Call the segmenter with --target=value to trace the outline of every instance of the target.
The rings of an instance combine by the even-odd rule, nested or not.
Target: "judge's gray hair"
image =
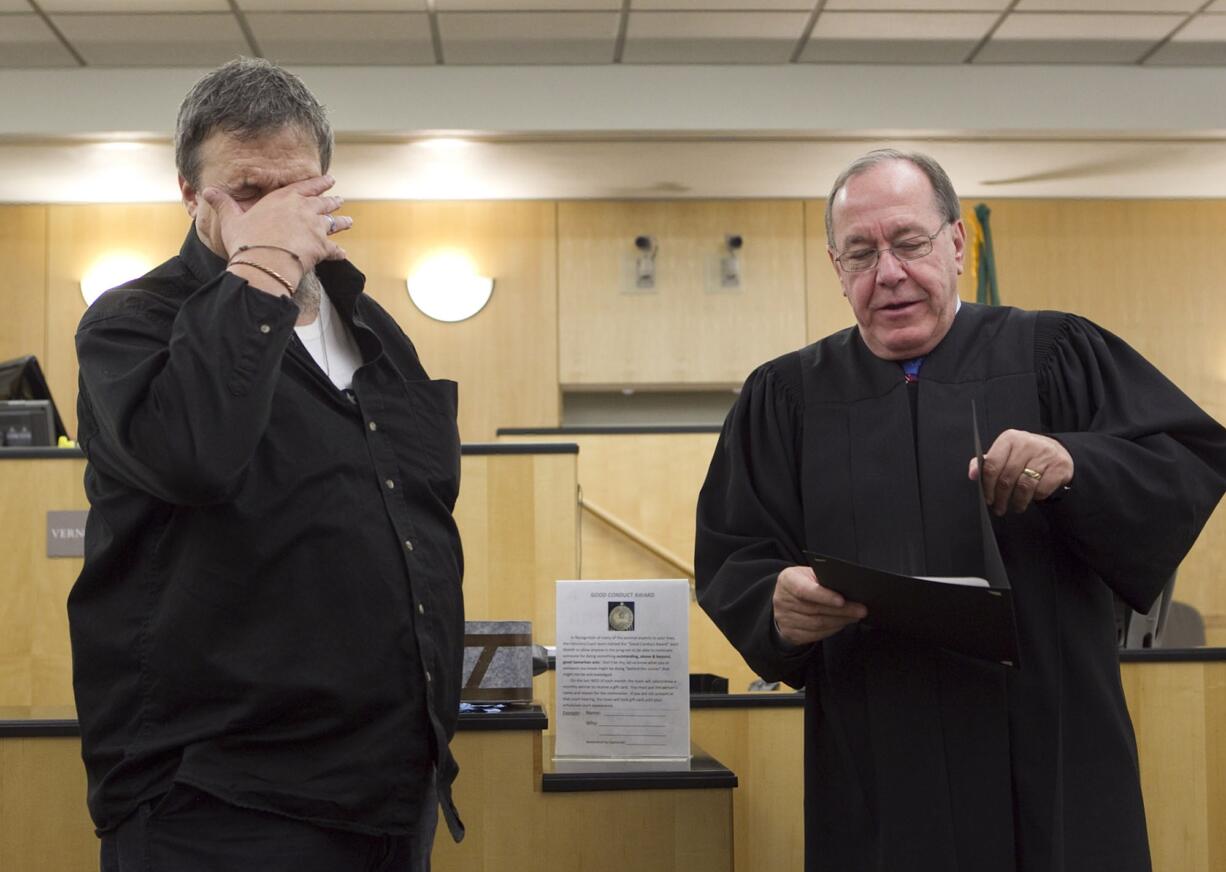
[[[265,59],[237,58],[207,74],[192,87],[180,105],[175,132],[175,156],[178,172],[194,187],[198,187],[201,168],[200,147],[209,136],[218,131],[249,141],[296,126],[317,143],[322,171],[328,171],[333,147],[333,133],[324,109],[298,77]]]
[[[838,177],[832,187],[825,206],[825,223],[827,243],[831,250],[836,250],[832,216],[833,204],[837,195],[849,180],[884,162],[900,160],[910,162],[922,171],[931,183],[934,193],[935,205],[945,222],[954,223],[961,218],[960,200],[947,173],[933,158],[918,152],[903,152],[889,147],[871,151],[851,163]]]

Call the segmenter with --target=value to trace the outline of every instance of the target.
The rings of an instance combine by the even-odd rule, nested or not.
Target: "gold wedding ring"
[[[1032,479],[1037,482],[1042,478],[1042,473],[1026,466],[1022,471],[1022,474]]]

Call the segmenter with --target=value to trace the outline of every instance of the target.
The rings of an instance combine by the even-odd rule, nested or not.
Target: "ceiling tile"
[[[438,12],[460,12],[483,11],[493,12],[568,11],[620,11],[622,5],[621,0],[435,0],[435,7]]]
[[[1131,14],[1105,15],[1083,14],[1015,14],[1007,17],[994,35],[994,40],[1151,40],[1156,41],[1165,37],[1185,20],[1184,16],[1174,15]]]
[[[263,54],[271,60],[283,64],[312,65],[378,65],[399,64],[410,65],[433,64],[435,60],[428,18],[425,13],[396,13],[357,12],[349,14],[328,13],[248,13],[247,20]]]
[[[808,22],[808,13],[776,12],[747,13],[741,12],[634,12],[629,17],[623,60],[628,63],[787,63]]]
[[[1187,66],[1226,66],[1226,15],[1197,16],[1147,61],[1147,65],[1164,66],[1180,65]]]
[[[560,13],[441,13],[438,17],[445,63],[450,64],[597,64],[610,63],[614,53],[620,14],[609,12],[564,12]]]
[[[41,17],[33,14],[6,14],[0,18],[0,67],[27,67],[78,66],[77,62],[57,38]]]
[[[639,11],[736,11],[747,12],[798,11],[809,12],[813,6],[813,0],[630,0],[630,8],[632,12]]]
[[[826,63],[953,64],[962,63],[999,17],[990,13],[868,13],[826,13],[821,16],[799,59],[804,62]]]
[[[419,12],[423,13],[427,11],[426,0],[236,0],[236,4],[243,12],[360,12],[375,11],[398,12]]]
[[[1015,14],[1008,17],[975,59],[978,63],[1132,64],[1186,20],[1182,15]]]
[[[976,44],[975,40],[908,40],[886,39],[822,40],[809,40],[798,59],[802,63],[890,64],[894,65],[917,64],[961,64],[969,56]]]
[[[1014,11],[1021,12],[1044,11],[1076,13],[1080,12],[1156,13],[1193,12],[1202,5],[1203,0],[1020,0]]]
[[[880,40],[926,40],[949,39],[978,41],[997,22],[998,16],[987,13],[867,13],[826,13],[820,16],[812,34],[814,38],[837,40],[849,39]]]
[[[823,8],[826,12],[841,11],[879,11],[884,10],[896,12],[903,11],[1002,11],[1009,6],[1010,0],[829,0]]]
[[[1213,15],[1209,16],[1198,16],[1192,20],[1173,37],[1173,42],[1194,41],[1226,41],[1226,15]]]
[[[39,7],[46,13],[133,13],[162,12],[229,12],[230,8],[226,0],[38,0]]]
[[[27,0],[0,0],[0,13],[30,13],[31,9]]]
[[[60,14],[51,17],[54,23],[90,65],[104,66],[216,66],[240,54],[250,54],[251,50],[232,14],[193,14],[95,15]]]
[[[1204,11],[1215,13],[1226,13],[1226,0],[1216,0]]]

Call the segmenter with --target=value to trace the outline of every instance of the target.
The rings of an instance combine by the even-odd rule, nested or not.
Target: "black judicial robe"
[[[1226,486],[1226,432],[1123,341],[1075,316],[964,304],[946,337],[923,362],[914,411],[898,364],[874,357],[853,327],[755,370],[725,423],[697,508],[696,571],[699,603],[760,675],[806,688],[806,869],[812,872],[1128,872],[1151,869],[1134,739],[1119,676],[1113,593],[1140,611],[1148,608],[1201,530]],[[808,549],[896,572],[930,575],[981,575],[976,496],[966,470],[973,454],[972,398],[985,448],[1006,428],[1048,433],[1063,443],[1076,463],[1073,485],[1061,498],[992,520],[1014,593],[1021,666],[1016,670],[963,657],[858,624],[798,653],[785,653],[772,629],[771,596],[777,574]]]

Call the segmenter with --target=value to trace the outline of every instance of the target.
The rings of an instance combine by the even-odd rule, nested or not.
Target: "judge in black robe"
[[[696,561],[699,602],[757,673],[806,689],[806,869],[834,872],[1140,872],[1151,869],[1134,738],[1120,682],[1113,597],[1146,611],[1194,541],[1226,487],[1226,432],[1124,342],[1075,315],[957,304],[955,287],[931,282],[894,249],[915,237],[891,235],[899,203],[886,197],[889,219],[874,215],[881,272],[897,275],[872,290],[854,284],[883,280],[839,272],[860,324],[764,365],[750,376],[725,425],[698,503]],[[995,533],[1012,585],[1021,664],[1018,670],[962,656],[860,623],[854,603],[835,611],[835,629],[810,644],[789,644],[776,603],[780,577],[810,550],[901,574],[982,575],[976,483],[967,473],[973,451],[972,400],[990,457],[1004,445],[1024,455],[1002,463],[990,488]],[[918,381],[907,381],[883,331],[855,295],[950,296],[951,312],[916,348],[923,357]],[[1037,434],[1049,434],[1067,453],[1072,473],[1040,491],[1016,468],[1040,466]],[[935,240],[932,255],[960,260],[959,221],[944,252]],[[1003,469],[1024,482],[1009,493]]]

